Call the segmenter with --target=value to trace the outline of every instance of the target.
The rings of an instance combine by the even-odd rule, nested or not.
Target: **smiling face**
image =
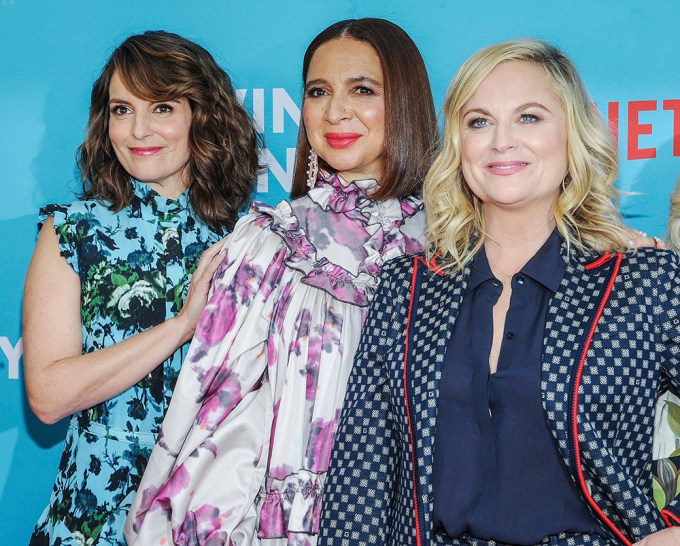
[[[371,46],[363,42],[347,38],[338,38],[325,43],[318,48],[312,58],[308,70],[302,114],[306,132],[310,145],[325,162],[329,165],[347,182],[369,178],[379,179],[383,169],[384,151],[385,107],[384,98],[383,75],[379,57]]]
[[[130,176],[151,186],[156,192],[165,197],[174,198],[181,194],[187,186],[186,169],[190,154],[189,149],[189,132],[191,125],[192,111],[186,98],[159,102],[151,102],[138,98],[126,89],[117,73],[113,73],[109,88],[109,137],[118,160]]]
[[[509,61],[500,64],[488,74],[461,110],[459,121],[462,171],[468,186],[482,202],[486,213],[497,208],[516,210],[551,217],[568,167],[566,114],[549,81],[539,66],[527,62]]]

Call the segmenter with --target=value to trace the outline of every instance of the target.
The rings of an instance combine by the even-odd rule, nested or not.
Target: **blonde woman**
[[[660,513],[652,499],[652,442],[655,397],[663,380],[678,384],[680,344],[680,288],[675,253],[653,248],[635,249],[615,207],[616,156],[608,134],[570,59],[542,40],[517,40],[488,47],[472,56],[454,78],[445,102],[443,147],[425,181],[429,252],[396,260],[384,267],[353,367],[326,484],[320,543],[324,545],[403,544],[538,545],[667,545],[680,543],[680,510],[675,499]]]

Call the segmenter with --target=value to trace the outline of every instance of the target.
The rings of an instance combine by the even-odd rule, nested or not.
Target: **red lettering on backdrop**
[[[677,100],[663,100],[663,110],[671,110],[674,112],[673,131],[673,156],[680,156],[680,100],[676,99]]]
[[[608,121],[609,129],[614,143],[614,147],[618,149],[618,140],[619,118],[619,102],[608,102]]]
[[[628,160],[647,159],[656,157],[656,148],[638,148],[638,136],[643,135],[652,134],[652,125],[639,123],[638,115],[640,111],[652,111],[657,109],[657,101],[653,100],[646,101],[630,101],[628,105]]]

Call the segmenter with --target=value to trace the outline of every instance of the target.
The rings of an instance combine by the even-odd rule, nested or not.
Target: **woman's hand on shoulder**
[[[647,233],[630,228],[626,228],[630,237],[629,243],[632,248],[640,248],[649,247],[663,249],[667,248],[664,242],[658,237],[648,237]]]
[[[229,237],[225,237],[205,250],[201,257],[192,277],[186,300],[177,318],[182,321],[185,332],[186,341],[190,340],[193,334],[201,314],[206,305],[211,282],[213,275],[225,257],[225,243]]]
[[[224,240],[205,251],[193,276],[186,303],[179,315],[109,346],[92,352],[82,353],[82,329],[80,311],[81,286],[80,279],[60,253],[58,241],[53,225],[53,220],[49,217],[41,230],[25,283],[23,315],[24,366],[26,388],[30,405],[41,421],[50,424],[66,416],[116,396],[136,383],[160,364],[191,338],[201,312],[206,302],[211,278],[224,256],[221,252]]]
[[[633,544],[633,546],[676,546],[680,545],[680,527],[670,527],[654,533]]]

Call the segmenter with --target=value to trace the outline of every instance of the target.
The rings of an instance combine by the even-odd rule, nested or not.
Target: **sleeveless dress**
[[[321,173],[315,187],[306,196],[273,208],[256,202],[249,214],[240,220],[226,244],[227,254],[213,280],[213,292],[201,317],[163,426],[126,525],[126,537],[130,545],[315,545],[321,507],[321,494],[349,373],[369,304],[376,288],[378,274],[385,260],[423,249],[424,213],[420,197],[375,202],[366,194],[377,185],[373,179],[344,184],[338,176]]]
[[[83,354],[113,345],[179,313],[188,289],[191,276],[203,251],[222,236],[208,228],[195,214],[188,204],[188,192],[173,200],[159,196],[145,184],[135,181],[132,203],[115,214],[96,201],[78,201],[68,205],[50,205],[40,211],[39,229],[49,215],[53,217],[61,254],[80,277]],[[70,420],[62,456],[49,504],[41,516],[31,539],[30,545],[125,545],[122,528],[133,497],[162,423],[188,344],[176,352],[141,381],[116,397],[73,415]]]

